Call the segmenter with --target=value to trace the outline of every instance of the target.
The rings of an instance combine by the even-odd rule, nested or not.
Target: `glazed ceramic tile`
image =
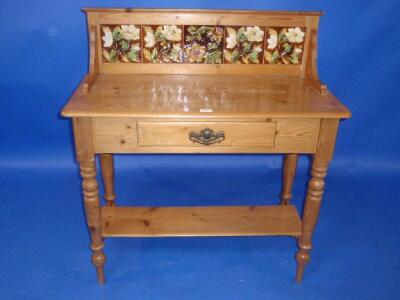
[[[201,63],[218,64],[222,63],[223,41],[223,33],[224,35],[223,27],[217,26],[185,26],[184,51],[184,62],[193,63]]]
[[[305,35],[305,30],[296,26],[295,28],[268,28],[267,31],[264,55],[264,63],[269,64],[300,64],[302,61],[303,52]]]
[[[227,63],[240,64],[238,63],[251,64],[258,64],[262,63],[262,58],[264,38],[265,33],[263,28],[258,27],[260,26],[250,26],[236,27],[230,26],[232,27],[225,27],[224,56],[225,62]]]
[[[110,63],[119,62],[140,62],[141,58],[140,31],[140,25],[101,25],[102,41],[102,50],[103,60]]]
[[[143,58],[144,62],[155,63],[180,63],[183,59],[182,42],[183,30],[182,26],[170,25],[157,25],[153,26],[142,26],[143,34]]]
[[[101,25],[101,40],[103,61],[110,63],[122,62],[127,63],[183,63],[228,64],[302,64],[305,35],[305,28],[295,27],[275,27],[241,26],[175,25],[130,25]]]

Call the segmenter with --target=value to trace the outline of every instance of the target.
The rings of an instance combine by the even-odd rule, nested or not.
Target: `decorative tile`
[[[223,40],[224,31],[223,27],[217,26],[199,26],[185,26],[184,39],[184,62],[193,63],[222,64]]]
[[[125,25],[101,25],[101,40],[103,61],[109,63],[183,63],[206,64],[302,64],[306,28],[300,27],[271,27],[247,26],[221,26],[199,25],[138,25],[129,24]]]
[[[264,63],[269,64],[300,64],[302,61],[303,52],[305,35],[305,28],[294,27],[296,28],[267,28],[267,34],[264,55],[265,59]]]
[[[132,62],[140,62],[141,60],[140,49],[141,51],[140,38],[140,25],[103,25],[101,27],[103,47],[102,49],[103,61],[110,62],[110,63],[121,62],[129,63]]]
[[[178,63],[182,62],[183,58],[182,45],[182,37],[183,33],[182,26],[170,25],[156,25],[152,26],[142,26],[143,44],[143,58],[144,62],[155,63]]]
[[[264,39],[265,31],[258,26],[248,27],[225,27],[225,41],[224,58],[226,63],[238,64],[242,63],[247,64],[259,64],[263,62],[262,58]]]

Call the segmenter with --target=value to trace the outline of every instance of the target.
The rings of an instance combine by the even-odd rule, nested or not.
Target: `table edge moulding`
[[[62,116],[72,118],[76,155],[82,179],[84,207],[91,240],[92,263],[96,267],[98,282],[105,283],[104,267],[106,260],[103,241],[109,237],[180,237],[203,236],[292,236],[298,241],[296,282],[302,280],[305,266],[310,260],[312,237],[318,218],[328,166],[333,155],[339,120],[350,118],[351,113],[329,90],[320,80],[317,71],[317,47],[318,25],[321,12],[224,10],[85,8],[89,39],[89,70],[61,112]],[[274,205],[238,206],[202,206],[160,207],[117,206],[114,184],[114,153],[136,154],[141,153],[244,153],[283,154],[281,202]],[[313,159],[302,217],[290,203],[299,154],[310,155]],[[105,204],[101,204],[96,166],[96,156],[99,157]]]

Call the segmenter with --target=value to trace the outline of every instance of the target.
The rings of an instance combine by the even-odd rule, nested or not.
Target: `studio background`
[[[400,259],[400,232],[398,187],[400,182],[399,90],[400,86],[400,28],[398,19],[399,1],[257,1],[161,1],[48,1],[8,1],[0,0],[0,186],[1,213],[0,224],[0,286],[4,299],[244,299],[377,299],[395,299],[399,297]],[[61,118],[59,112],[87,71],[88,55],[86,20],[81,7],[133,7],[227,9],[320,10],[327,14],[321,18],[319,36],[319,74],[322,81],[353,113],[352,119],[341,122],[334,159],[330,166],[323,206],[314,239],[314,249],[302,285],[294,284],[296,242],[288,238],[258,238],[122,239],[107,240],[105,249],[108,259],[105,269],[108,282],[102,288],[96,284],[94,269],[90,263],[89,238],[84,221],[78,171],[74,158],[71,125],[67,119]],[[135,157],[121,156],[116,157],[116,190],[119,203],[136,205],[220,205],[277,203],[280,189],[281,156],[249,155],[140,155]],[[309,161],[305,156],[300,161],[293,201],[301,210],[303,201]]]

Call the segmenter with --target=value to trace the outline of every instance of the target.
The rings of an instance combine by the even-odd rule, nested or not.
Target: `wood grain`
[[[214,10],[160,9],[115,9],[89,8],[83,10],[86,12],[88,21],[88,31],[92,31],[92,27],[96,27],[97,37],[101,34],[100,26],[103,24],[110,25],[128,24],[147,25],[161,24],[172,25],[209,25],[230,26],[307,27],[307,33],[311,29],[317,29],[319,17],[323,14],[319,12],[280,11]],[[186,66],[170,64],[160,64],[152,65],[139,63],[137,64],[111,64],[103,62],[101,52],[102,39],[97,38],[96,42],[97,48],[93,54],[93,47],[90,47],[90,58],[97,56],[97,61],[99,65],[100,73],[173,74],[268,74],[274,73],[295,75],[299,75],[303,68],[304,64],[296,66],[276,65],[254,65],[250,66],[240,65],[192,65]],[[306,42],[304,46],[304,53],[306,53],[310,43]],[[309,40],[306,35],[306,40]]]
[[[88,93],[89,89],[91,88],[95,81],[98,75],[100,69],[99,65],[99,61],[98,58],[99,54],[96,50],[97,45],[98,41],[98,37],[97,26],[93,25],[92,24],[89,28],[89,47],[90,51],[89,64],[89,72],[84,79],[83,88],[82,90],[84,94]]]
[[[202,10],[106,9],[88,8],[86,12],[89,37],[89,71],[62,111],[62,116],[72,117],[77,158],[80,166],[86,218],[91,238],[92,262],[96,268],[99,283],[103,283],[105,258],[103,237],[205,236],[287,235],[297,237],[299,249],[296,256],[298,268],[295,280],[302,280],[305,266],[310,260],[312,237],[317,221],[322,200],[328,163],[332,159],[339,119],[351,117],[351,113],[319,80],[317,64],[317,45],[319,12],[294,12]],[[286,153],[283,166],[283,183],[280,206],[153,207],[115,207],[113,153]],[[302,63],[298,65],[247,65],[108,63],[102,61],[101,24],[128,24],[203,25],[300,27],[306,30]],[[302,221],[293,205],[289,206],[298,153],[314,154]],[[221,144],[210,146],[191,143],[188,138],[189,132],[207,128],[225,131],[226,138]],[[99,152],[107,206],[100,208],[95,157]]]
[[[80,174],[82,178],[82,189],[84,204],[87,225],[90,233],[91,243],[90,247],[93,253],[91,259],[92,263],[96,268],[98,282],[102,284],[105,282],[104,267],[106,257],[103,250],[104,246],[101,230],[101,211],[99,197],[99,192],[98,183],[96,179],[96,170],[95,157],[93,147],[91,119],[89,118],[73,118],[73,125],[75,140],[75,147],[80,169]]]
[[[104,269],[104,265],[106,261],[106,257],[103,250],[104,244],[102,238],[101,218],[102,220],[100,204],[98,184],[96,178],[96,169],[94,161],[80,161],[80,173],[82,177],[82,187],[84,198],[84,204],[87,224],[88,226],[91,238],[91,250],[93,251],[91,259],[92,263],[96,268],[98,282],[103,285],[105,281]]]
[[[305,75],[306,78],[310,83],[313,87],[319,91],[321,95],[328,95],[328,90],[327,86],[320,81],[318,73],[317,58],[318,41],[317,40],[317,33],[316,29],[311,29],[309,35],[310,35],[308,43],[309,43],[307,48],[308,50],[306,54]]]
[[[305,26],[307,18],[311,17],[316,18],[320,15],[313,13],[308,14],[302,13],[279,12],[257,11],[221,11],[208,10],[204,11],[164,10],[131,10],[128,12],[108,11],[92,12],[98,14],[100,24],[140,24],[145,25],[160,24],[183,25],[235,25],[250,26],[254,25],[265,26],[265,25],[274,26],[278,25],[283,26]],[[88,14],[92,13],[89,10]]]
[[[292,198],[292,188],[297,167],[298,155],[296,154],[286,154],[285,156],[284,154],[283,166],[282,191],[280,196],[281,198],[281,205],[285,205],[289,204],[289,203]]]
[[[75,152],[78,161],[84,161],[88,160],[89,161],[94,160],[94,156],[92,128],[92,120],[89,118],[73,118],[73,127],[75,147]]]
[[[209,145],[206,147],[224,147],[247,146],[260,146],[273,147],[275,138],[276,126],[276,122],[147,122],[137,122],[138,142],[138,146],[147,146],[160,147],[165,146],[188,147],[204,147],[204,145],[197,143],[193,143],[189,138],[189,134],[193,131],[198,132],[206,128],[209,128],[215,131],[222,131],[225,135],[225,139],[220,143]]]
[[[115,201],[116,197],[114,187],[114,161],[113,154],[107,154],[101,154],[99,155],[100,161],[101,171],[104,187],[105,195],[104,193],[104,198],[107,202],[108,207],[109,206],[115,206]]]
[[[175,9],[177,8],[170,9],[136,8],[114,8],[86,7],[81,10],[85,12],[100,13],[100,12],[107,13],[131,13],[152,12],[156,13],[163,12],[171,13],[175,12],[186,13],[212,14],[230,13],[233,14],[261,14],[276,15],[280,16],[284,15],[297,16],[320,16],[325,14],[321,11],[300,11],[280,10],[282,11],[274,10],[222,10],[214,9],[216,10],[200,9]]]
[[[233,120],[229,122],[210,122],[206,120],[184,122],[170,121],[172,125],[168,127],[169,122],[157,121],[143,121],[132,118],[93,118],[93,134],[95,153],[102,153],[294,153],[315,153],[320,123],[319,119],[272,119],[268,121],[264,119],[240,120]],[[188,140],[188,131],[202,129],[208,126],[219,129],[226,130],[227,138],[229,143],[222,143],[215,146],[206,146],[198,144],[194,144]],[[147,127],[147,132],[138,128],[137,124],[152,124],[151,128]],[[147,135],[142,142],[138,142],[137,134],[142,136]],[[239,139],[242,141],[233,141],[227,134],[233,134],[234,139]],[[185,124],[177,131],[177,124]],[[159,122],[159,126],[155,125]],[[163,131],[167,126],[167,130]]]
[[[82,116],[99,117],[103,116],[114,117],[207,118],[323,118],[346,118],[350,116],[350,112],[331,94],[323,96],[305,80],[295,76],[270,75],[250,76],[225,75],[217,76],[195,75],[143,75],[121,74],[100,74],[88,94],[84,94],[78,89],[64,108],[62,112],[62,116],[73,117]],[[207,107],[213,112],[204,113],[199,110]]]
[[[248,236],[279,235],[298,236],[301,231],[301,221],[294,206],[289,205],[285,206],[223,206],[201,207],[103,207],[102,211],[103,221],[103,237],[117,237],[192,236]]]
[[[325,182],[324,178],[327,174],[328,166],[329,162],[332,158],[332,156],[336,139],[338,120],[322,120],[318,146],[317,153],[313,156],[313,160],[311,170],[311,178],[308,183],[307,194],[304,207],[302,219],[302,231],[301,235],[298,239],[299,250],[296,254],[296,258],[298,265],[296,276],[296,281],[300,282],[303,278],[305,266],[310,262],[310,254],[312,247],[312,238],[317,222],[322,201],[322,197],[324,192]]]
[[[113,74],[154,74],[197,75],[262,75],[269,74],[293,76],[299,77],[301,73],[301,65],[285,65],[263,64],[255,64],[251,66],[243,64],[185,64],[169,63],[165,64],[135,63],[134,65],[130,64],[114,63],[102,63],[102,69],[104,73]]]

